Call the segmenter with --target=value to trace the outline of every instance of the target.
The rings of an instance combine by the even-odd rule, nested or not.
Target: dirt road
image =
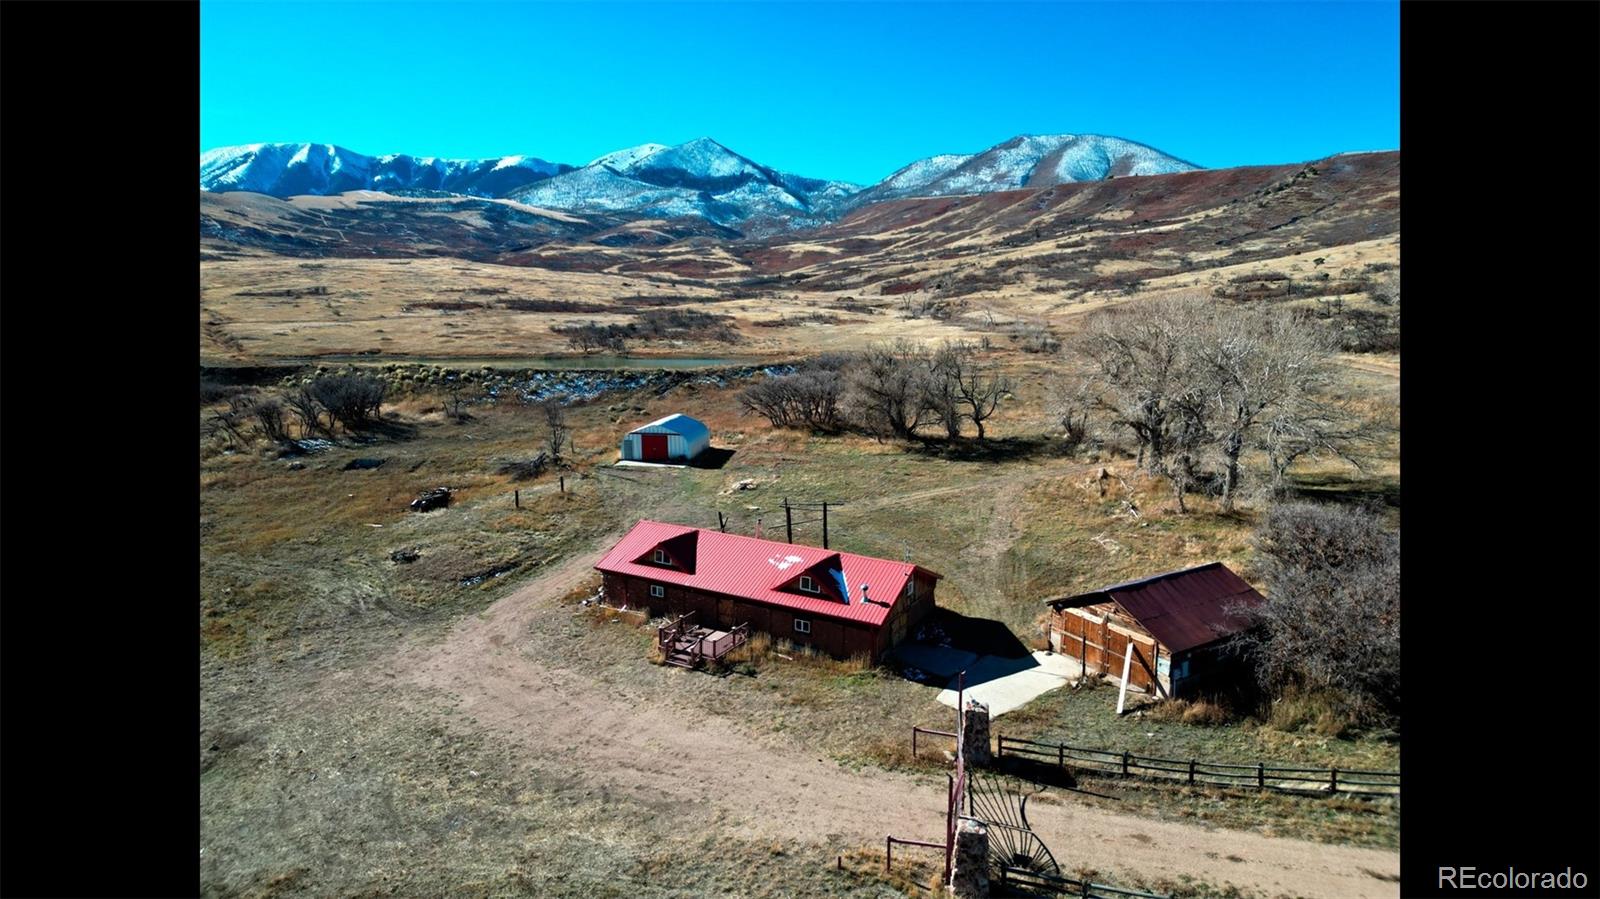
[[[532,759],[569,767],[575,780],[658,807],[670,802],[696,819],[711,820],[739,835],[776,840],[826,841],[842,850],[880,844],[885,834],[929,840],[943,836],[944,780],[872,770],[853,772],[807,751],[798,740],[759,740],[740,733],[736,723],[698,709],[672,707],[672,699],[633,702],[556,656],[538,636],[560,634],[573,613],[555,601],[590,575],[594,554],[580,553],[473,617],[460,621],[442,643],[405,649],[384,668],[416,689],[417,702],[455,702],[457,719],[522,745]],[[1130,872],[1152,878],[1183,876],[1278,895],[1317,897],[1396,897],[1398,852],[1335,846],[1142,818],[1076,805],[1065,793],[1057,802],[1029,803],[1033,826],[1066,867],[1086,866],[1105,872]]]

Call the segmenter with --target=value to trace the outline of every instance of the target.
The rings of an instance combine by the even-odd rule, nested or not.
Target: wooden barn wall
[[[1054,609],[1051,614],[1051,639],[1057,651],[1074,659],[1081,659],[1090,675],[1097,673],[1120,677],[1127,646],[1132,642],[1134,651],[1129,677],[1130,686],[1150,692],[1170,693],[1168,678],[1158,678],[1157,653],[1167,654],[1150,635],[1133,630],[1125,618],[1120,622],[1087,617],[1093,610]],[[1160,681],[1160,691],[1155,689]]]
[[[872,651],[876,659],[903,640],[914,637],[917,628],[931,613],[936,606],[934,594],[937,581],[920,573],[913,576],[913,594],[908,597],[902,596],[877,634]]]

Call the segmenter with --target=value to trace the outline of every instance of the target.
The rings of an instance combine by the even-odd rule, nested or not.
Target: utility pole
[[[793,544],[792,519],[792,509],[789,504],[786,496],[783,502],[786,518],[786,528],[787,542]]]
[[[719,524],[719,531],[725,533],[726,531],[726,520],[724,514],[720,510],[717,513]]]
[[[827,501],[822,501],[823,529],[823,541],[825,549],[829,548],[828,515],[828,505]]]

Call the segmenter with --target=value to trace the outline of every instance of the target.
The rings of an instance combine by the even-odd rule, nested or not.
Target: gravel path
[[[573,612],[555,602],[591,574],[594,554],[580,553],[497,602],[487,612],[461,620],[442,642],[402,650],[376,675],[391,673],[415,688],[418,703],[454,702],[458,721],[472,719],[498,739],[516,742],[541,761],[567,763],[578,780],[696,822],[717,818],[733,834],[763,839],[812,841],[823,838],[843,849],[881,844],[885,835],[937,840],[943,833],[944,780],[872,770],[854,772],[809,751],[794,739],[757,740],[739,733],[737,723],[706,711],[629,701],[564,660],[537,634],[558,634]],[[1392,897],[1398,895],[1399,856],[1395,851],[1338,846],[1138,817],[1075,804],[1069,796],[1047,794],[1029,803],[1030,821],[1064,866],[1178,879],[1182,876],[1277,895],[1316,897]]]

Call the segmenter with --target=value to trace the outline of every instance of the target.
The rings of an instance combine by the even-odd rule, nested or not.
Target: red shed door
[[[660,461],[668,459],[668,436],[664,434],[640,434],[642,457],[644,461]]]

